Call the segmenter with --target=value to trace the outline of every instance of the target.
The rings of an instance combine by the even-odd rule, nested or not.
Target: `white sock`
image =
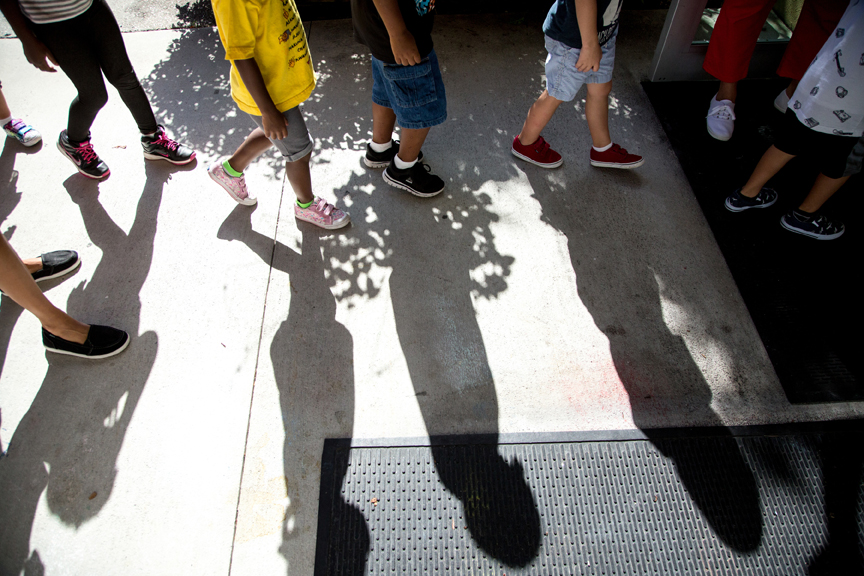
[[[12,120],[12,119],[11,115],[10,117],[4,119],[0,119],[0,127],[4,126]]]
[[[609,149],[614,145],[611,141],[607,146],[601,148],[595,147],[597,146],[592,146],[593,149],[598,152],[603,152]]]
[[[382,144],[377,143],[373,141],[370,142],[370,148],[374,151],[380,153],[390,149],[392,146],[392,140],[386,143]]]
[[[404,170],[413,167],[417,162],[417,158],[413,161],[409,162],[402,161],[398,154],[394,157],[394,161],[396,168],[400,170]]]

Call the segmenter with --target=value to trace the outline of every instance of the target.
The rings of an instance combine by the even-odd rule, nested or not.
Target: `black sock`
[[[814,213],[806,212],[802,210],[798,209],[793,209],[792,213],[795,218],[801,222],[809,222],[814,218]]]

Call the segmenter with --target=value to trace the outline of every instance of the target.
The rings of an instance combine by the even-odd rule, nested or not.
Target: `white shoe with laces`
[[[729,100],[717,100],[716,95],[712,98],[707,117],[707,129],[710,135],[717,140],[728,141],[732,136],[734,129],[734,122],[736,117],[734,111],[735,103]]]

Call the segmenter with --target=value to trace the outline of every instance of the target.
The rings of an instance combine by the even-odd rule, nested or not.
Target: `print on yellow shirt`
[[[261,115],[260,111],[240,78],[233,61],[254,58],[261,72],[271,98],[279,110],[283,112],[298,105],[308,98],[315,86],[315,79],[305,31],[293,0],[212,0],[219,33],[226,51],[226,59],[232,60],[231,79],[231,94],[240,109],[250,114]]]

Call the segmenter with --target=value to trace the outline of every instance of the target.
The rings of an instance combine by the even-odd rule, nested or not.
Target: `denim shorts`
[[[289,162],[294,162],[303,158],[313,150],[314,144],[306,126],[302,113],[298,106],[283,112],[283,116],[288,120],[287,134],[286,138],[279,140],[270,140],[282,155],[285,160]],[[262,117],[250,114],[250,116],[259,127],[263,128]]]
[[[372,99],[375,104],[394,110],[399,126],[409,129],[422,129],[441,124],[446,120],[446,95],[436,54],[434,50],[419,63],[413,66],[403,66],[396,64],[389,64],[372,57],[373,86]]]
[[[545,65],[547,91],[550,96],[562,101],[573,101],[583,84],[603,84],[611,81],[614,65],[616,41],[615,35],[601,46],[602,54],[598,71],[579,72],[576,67],[581,50],[572,48],[546,35],[545,42],[548,53]]]

